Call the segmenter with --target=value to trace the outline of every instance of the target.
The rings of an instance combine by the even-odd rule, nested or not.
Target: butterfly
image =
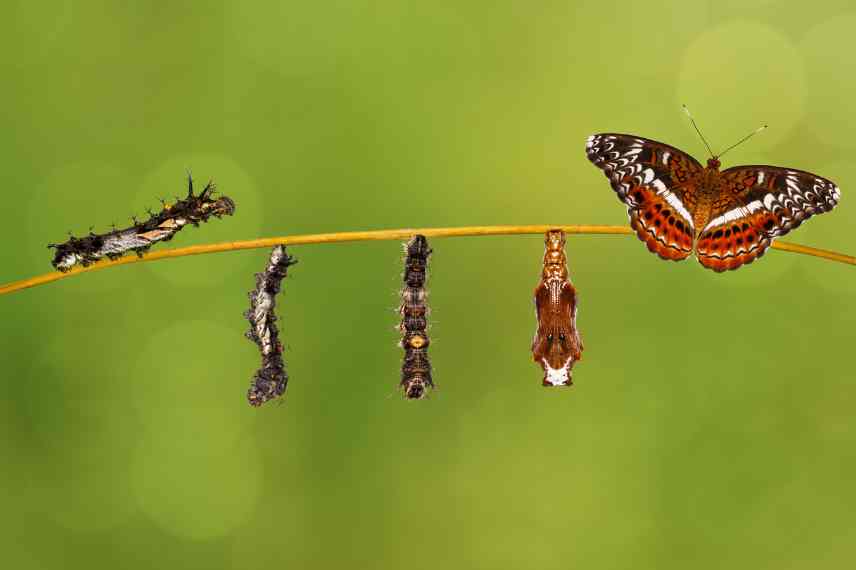
[[[794,229],[811,216],[831,210],[840,200],[840,190],[833,182],[812,173],[795,169],[763,165],[736,166],[720,171],[719,156],[712,156],[704,167],[690,155],[666,144],[633,135],[605,133],[590,136],[585,144],[588,159],[602,170],[620,199],[626,204],[631,227],[652,252],[664,259],[680,261],[694,253],[703,266],[718,272],[736,269],[762,256],[774,239]]]

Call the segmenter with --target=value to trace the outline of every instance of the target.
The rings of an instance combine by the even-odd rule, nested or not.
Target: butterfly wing
[[[695,231],[693,217],[697,194],[695,190],[703,170],[702,166],[691,156],[671,146],[655,141],[631,135],[606,133],[589,136],[586,145],[588,159],[603,171],[615,191],[627,207],[631,226],[650,251],[664,259],[681,260],[692,254]]]
[[[714,203],[709,222],[702,230],[696,245],[696,255],[702,265],[718,272],[735,269],[762,256],[775,238],[786,234],[811,216],[831,210],[840,200],[840,190],[833,182],[811,173],[799,170],[760,165],[731,167],[721,173],[719,193],[720,199]]]

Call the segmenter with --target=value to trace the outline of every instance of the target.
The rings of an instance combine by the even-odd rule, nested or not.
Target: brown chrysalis
[[[225,195],[214,198],[214,185],[210,181],[199,195],[193,195],[193,180],[189,176],[188,195],[182,200],[178,200],[173,204],[164,204],[163,208],[158,214],[152,214],[147,221],[139,223],[135,222],[133,226],[100,234],[90,233],[86,236],[79,238],[72,237],[62,244],[49,244],[47,247],[57,249],[52,264],[55,269],[64,272],[68,271],[77,264],[87,266],[103,258],[116,259],[131,251],[141,256],[155,243],[169,240],[187,224],[198,226],[200,222],[205,222],[212,216],[219,218],[225,215],[232,215],[235,210],[235,203]]]
[[[426,302],[427,295],[424,286],[427,279],[428,259],[432,252],[428,245],[427,239],[422,235],[415,235],[405,246],[406,253],[403,278],[403,287],[401,291],[401,304],[399,310],[402,318],[399,329],[402,334],[400,345],[404,350],[400,385],[406,399],[420,399],[425,397],[428,389],[433,387],[431,365],[428,356],[429,338],[427,334],[428,325],[427,320],[428,308]]]
[[[288,378],[282,357],[283,347],[279,339],[279,332],[276,324],[277,318],[275,314],[276,300],[283,279],[287,274],[287,267],[297,262],[294,258],[288,256],[283,245],[278,245],[273,248],[264,272],[256,274],[256,288],[249,292],[250,308],[244,314],[250,324],[250,330],[244,334],[259,347],[262,359],[261,366],[252,379],[252,384],[246,396],[250,405],[256,407],[283,394],[287,386]]]
[[[572,368],[581,357],[583,345],[576,327],[577,300],[575,289],[569,279],[565,250],[565,233],[560,230],[551,230],[545,234],[545,250],[541,280],[534,292],[535,307],[537,326],[531,348],[534,360],[539,363],[544,371],[543,386],[572,386]]]

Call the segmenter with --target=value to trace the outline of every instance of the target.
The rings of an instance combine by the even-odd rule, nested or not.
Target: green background
[[[568,260],[580,297],[579,327],[587,347],[571,390],[544,390],[528,349],[534,327],[531,294],[540,274],[542,236],[434,239],[429,283],[436,390],[426,402],[404,402],[396,391],[402,351],[395,344],[402,245],[385,242],[300,246],[279,303],[290,383],[284,403],[251,410],[243,396],[259,361],[256,346],[244,339],[246,295],[268,254],[260,250],[192,257],[98,271],[0,298],[2,362],[0,369],[0,557],[7,568],[721,568],[725,567],[842,568],[856,556],[856,433],[853,338],[856,315],[856,268],[772,250],[751,266],[719,276],[694,262],[662,262],[628,236],[569,237]],[[770,129],[729,154],[724,164],[767,163],[811,170],[840,184],[841,206],[786,237],[792,241],[855,254],[856,13],[849,2],[717,1],[707,2],[95,2],[59,2],[6,1],[0,9],[0,192],[3,198],[1,283],[50,271],[48,243],[118,223],[183,191],[188,168],[201,183],[211,177],[237,204],[236,216],[184,231],[169,246],[328,231],[486,224],[626,224],[626,210],[584,154],[585,137],[599,131],[629,132],[669,142],[703,159],[706,153],[679,107],[686,102],[715,148],[721,149],[765,122]]]

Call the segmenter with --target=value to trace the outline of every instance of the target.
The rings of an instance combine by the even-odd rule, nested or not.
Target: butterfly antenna
[[[718,155],[721,157],[726,153],[732,149],[746,141],[756,134],[757,134],[766,129],[769,126],[765,124],[752,132],[729,147]]]
[[[702,134],[690,112],[686,105],[682,105],[682,107],[685,112],[690,120],[692,125],[700,137],[709,152],[712,158],[716,158],[710,146],[705,138]]]

